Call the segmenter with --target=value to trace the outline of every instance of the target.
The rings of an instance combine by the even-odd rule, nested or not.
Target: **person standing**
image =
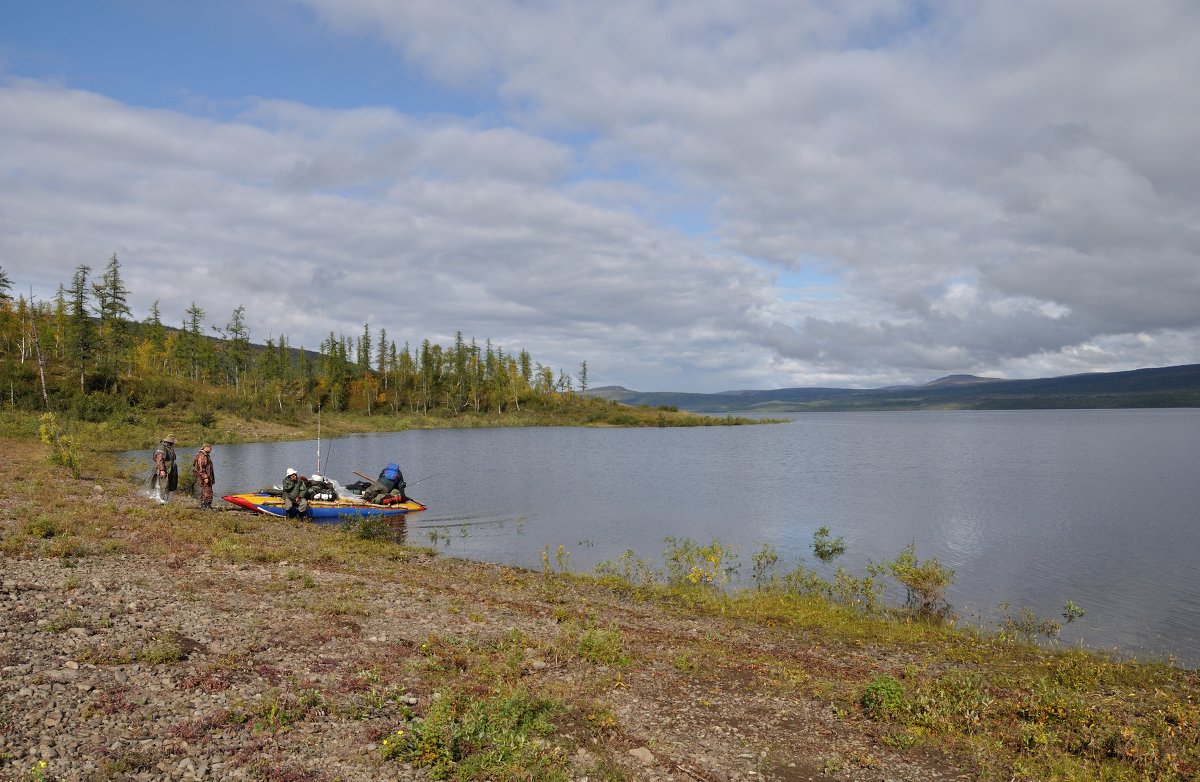
[[[215,483],[215,469],[211,458],[212,446],[206,443],[200,449],[195,456],[192,464],[194,481],[199,489],[200,499],[200,507],[204,509],[213,510],[212,504],[213,496],[213,487]]]
[[[170,493],[177,488],[178,478],[178,472],[174,447],[175,441],[174,435],[168,434],[162,440],[154,452],[155,469],[151,483],[152,490],[151,495],[160,505],[166,504],[169,499]]]
[[[289,519],[304,514],[308,511],[307,492],[308,486],[304,478],[298,474],[294,468],[288,468],[283,482],[282,491],[286,515]]]

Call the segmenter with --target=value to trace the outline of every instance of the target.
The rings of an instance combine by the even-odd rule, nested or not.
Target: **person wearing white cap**
[[[288,468],[283,483],[283,495],[285,510],[288,518],[293,518],[306,513],[308,509],[307,494],[308,486],[304,478],[293,468]]]

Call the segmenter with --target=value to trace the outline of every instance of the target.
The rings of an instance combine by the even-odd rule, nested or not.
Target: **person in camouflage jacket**
[[[306,513],[308,509],[307,492],[308,488],[306,480],[292,468],[288,468],[282,487],[282,495],[287,517],[292,518]]]
[[[213,488],[215,481],[215,469],[211,457],[212,445],[204,444],[197,453],[192,464],[194,480],[200,495],[200,508],[212,510]]]
[[[177,488],[178,478],[178,471],[174,447],[175,439],[173,435],[167,434],[155,449],[154,454],[155,469],[151,479],[151,496],[161,505],[166,503],[169,499],[170,493]]]

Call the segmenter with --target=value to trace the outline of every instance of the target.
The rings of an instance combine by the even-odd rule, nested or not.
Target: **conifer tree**
[[[379,334],[377,351],[376,356],[376,367],[377,373],[381,376],[383,383],[383,388],[386,390],[388,386],[388,341],[386,328],[381,328]]]
[[[159,302],[157,299],[152,305],[150,311],[150,315],[145,322],[147,326],[146,333],[147,338],[160,350],[164,348],[166,334],[164,326],[162,322]]]
[[[52,327],[52,337],[55,349],[54,354],[55,358],[63,359],[66,355],[68,349],[69,325],[68,308],[65,288],[60,284],[57,289],[53,304]]]
[[[92,267],[82,264],[76,268],[70,289],[68,338],[71,360],[79,374],[81,394],[86,391],[85,376],[87,366],[93,355],[95,342],[89,302],[88,276]]]
[[[240,304],[233,312],[229,321],[221,333],[225,341],[225,354],[228,366],[228,370],[232,375],[235,392],[240,394],[242,390],[242,379],[248,370],[250,354],[249,330],[245,322],[245,306]]]
[[[413,357],[409,343],[405,342],[403,350],[399,354],[396,364],[397,384],[397,393],[398,397],[402,394],[410,410],[415,410],[415,390],[416,376]]]
[[[531,362],[531,357],[527,350],[521,349],[519,356],[520,374],[526,385],[532,384],[533,380]]]
[[[200,381],[202,374],[202,370],[205,366],[205,348],[202,327],[205,317],[205,311],[193,301],[191,305],[186,311],[183,323],[183,331],[179,344],[180,357],[189,368],[189,378],[194,381]]]
[[[127,301],[129,292],[125,287],[120,274],[120,265],[116,253],[111,256],[100,281],[92,283],[93,294],[96,302],[96,311],[99,317],[99,343],[100,351],[99,362],[105,373],[113,375],[112,379],[115,383],[117,368],[127,356],[128,348],[127,329],[128,321],[132,314]]]
[[[364,327],[363,333],[359,341],[356,355],[357,359],[357,365],[360,371],[367,372],[370,370],[370,362],[372,354],[372,340],[370,326],[368,322]]]

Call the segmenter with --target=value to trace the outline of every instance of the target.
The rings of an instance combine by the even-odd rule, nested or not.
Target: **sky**
[[[315,349],[329,334],[385,333],[396,342],[451,344],[456,331],[574,375],[586,360],[589,385],[698,392],[804,386],[868,387],[925,382],[953,373],[1020,379],[1200,362],[1200,5],[1192,0],[985,0],[934,2],[895,0],[212,0],[0,0],[0,265],[19,294],[47,300],[85,264],[96,279],[116,253],[137,320],[157,302],[164,322],[177,326],[194,303],[217,329],[242,305],[254,342],[285,335],[292,346]]]

